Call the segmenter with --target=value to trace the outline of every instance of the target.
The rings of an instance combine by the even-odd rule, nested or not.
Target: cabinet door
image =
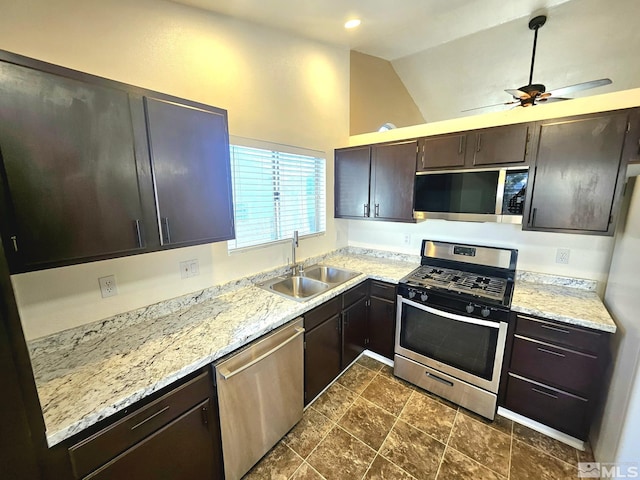
[[[6,63],[0,63],[0,152],[4,168],[5,201],[9,205],[4,213],[5,247],[11,254],[13,272],[73,263],[85,258],[133,253],[143,247],[143,216],[129,95],[123,91]]]
[[[370,297],[369,322],[369,349],[389,359],[393,359],[395,340],[395,302],[388,300],[375,297]]]
[[[426,170],[436,168],[441,168],[464,167],[467,138],[467,133],[454,134],[420,139],[420,157],[417,166],[417,170]]]
[[[413,221],[413,206],[415,171],[417,148],[417,141],[406,142],[386,145],[373,145],[372,150],[371,175],[371,190],[373,209],[373,217],[386,220],[407,221]]]
[[[368,333],[368,317],[367,298],[365,297],[343,311],[342,316],[343,326],[342,370],[350,364],[365,350]]]
[[[168,425],[125,452],[85,478],[95,480],[118,480],[128,478],[140,480],[160,480],[223,479],[217,467],[214,444],[215,433],[213,429],[217,428],[218,422],[216,416],[212,414],[212,409],[208,399],[193,408]]]
[[[525,162],[527,150],[527,143],[530,136],[530,124],[519,124],[510,126],[500,127],[477,131],[473,134],[474,142],[468,147],[473,149],[473,166],[505,164],[521,164]]]
[[[369,217],[369,189],[370,167],[370,146],[335,150],[335,217],[364,218]]]
[[[213,242],[234,238],[230,164],[226,112],[212,107],[208,110],[146,97],[145,106],[150,153],[152,161],[158,209],[162,233],[162,245],[169,246]]]
[[[596,234],[613,234],[614,206],[621,190],[622,168],[621,155],[627,127],[628,114],[624,112],[594,115],[573,119],[542,123],[538,130],[538,142],[529,205],[525,213],[527,220],[525,229],[591,233]]]
[[[320,325],[305,334],[304,368],[305,398],[305,405],[315,398],[323,389],[337,377],[341,370],[341,347],[340,324],[340,313],[330,318]]]

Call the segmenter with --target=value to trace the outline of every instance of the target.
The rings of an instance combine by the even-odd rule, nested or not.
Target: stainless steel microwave
[[[415,176],[414,215],[416,220],[439,219],[485,222],[522,223],[522,219],[528,176],[528,168],[514,167],[501,169],[444,171],[432,172],[420,172]]]

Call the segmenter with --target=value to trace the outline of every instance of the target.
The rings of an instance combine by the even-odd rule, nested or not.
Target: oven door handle
[[[498,329],[500,328],[500,322],[482,320],[438,310],[431,307],[420,304],[402,297],[402,303],[407,304],[419,309],[433,314],[442,317],[466,323],[482,326]]]

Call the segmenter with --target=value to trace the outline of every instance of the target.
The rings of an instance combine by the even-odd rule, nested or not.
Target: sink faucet
[[[297,230],[293,232],[292,243],[292,259],[290,267],[291,267],[291,271],[292,275],[300,275],[304,273],[302,264],[298,265],[296,261],[296,249],[299,245],[299,236]]]

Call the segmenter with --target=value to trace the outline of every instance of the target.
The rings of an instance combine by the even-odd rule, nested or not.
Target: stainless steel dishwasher
[[[223,456],[226,480],[238,480],[302,418],[304,398],[303,385],[303,320],[299,318],[251,344],[232,356],[214,364],[219,405]]]

